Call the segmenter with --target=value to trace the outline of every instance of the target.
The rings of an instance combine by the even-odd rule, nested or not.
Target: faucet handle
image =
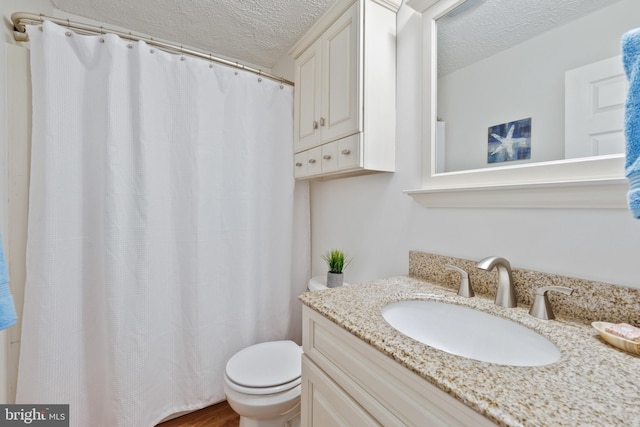
[[[456,271],[461,274],[461,279],[458,292],[458,296],[469,297],[474,297],[474,292],[469,279],[468,273],[464,270],[458,267],[451,265],[445,265],[445,269]]]
[[[570,296],[574,290],[571,288],[560,286],[548,286],[544,287],[537,288],[533,305],[528,313],[535,317],[546,320],[550,320],[555,318],[553,311],[547,296],[547,291],[554,291],[563,293]]]

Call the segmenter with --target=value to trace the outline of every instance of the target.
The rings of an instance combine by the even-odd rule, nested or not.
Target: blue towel
[[[17,319],[13,298],[9,288],[9,280],[8,271],[3,251],[1,237],[0,238],[0,329],[5,329],[15,324]]]
[[[629,179],[630,188],[628,195],[628,203],[630,211],[636,219],[640,219],[640,28],[625,33],[622,38],[622,58],[626,76],[629,82],[629,88],[625,108],[625,127],[626,147],[625,176]]]

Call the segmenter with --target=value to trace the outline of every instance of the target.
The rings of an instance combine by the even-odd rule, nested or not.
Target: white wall
[[[285,54],[273,67],[271,70],[271,73],[277,76],[279,76],[290,81],[294,81],[295,75],[295,64],[294,59]]]
[[[322,274],[327,270],[319,255],[336,246],[353,255],[353,261],[345,273],[345,281],[358,282],[408,273],[408,251],[412,249],[477,260],[489,255],[505,256],[516,267],[589,279],[640,288],[640,278],[637,267],[640,237],[640,222],[634,220],[626,210],[494,209],[427,209],[401,191],[420,187],[421,176],[421,22],[419,16],[404,5],[398,13],[396,172],[311,183],[312,252],[313,274]]]
[[[627,31],[640,25],[640,3],[636,0],[624,0],[549,31],[507,50],[441,77],[438,83],[438,115],[446,121],[446,150],[445,171],[452,171],[500,166],[506,163],[487,164],[487,127],[525,118],[532,117],[531,159],[516,162],[519,163],[564,159],[565,115],[565,71],[615,56],[620,54],[620,37]]]

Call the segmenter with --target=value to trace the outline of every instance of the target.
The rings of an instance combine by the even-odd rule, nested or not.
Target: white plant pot
[[[343,273],[334,273],[328,272],[327,275],[327,287],[331,288],[341,286],[343,285],[344,275]]]

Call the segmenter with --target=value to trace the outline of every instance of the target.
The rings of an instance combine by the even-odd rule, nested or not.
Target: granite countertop
[[[466,298],[457,296],[453,290],[407,276],[401,276],[368,283],[304,293],[300,298],[303,303],[501,426],[640,426],[640,358],[613,347],[603,341],[591,326],[563,318],[546,321],[529,316],[527,307],[505,308],[496,306],[493,301],[482,297]],[[401,300],[439,300],[471,307],[515,321],[536,331],[553,342],[562,352],[561,359],[552,365],[534,367],[521,367],[490,364],[450,354],[425,345],[402,334],[386,323],[381,314],[382,306]]]

